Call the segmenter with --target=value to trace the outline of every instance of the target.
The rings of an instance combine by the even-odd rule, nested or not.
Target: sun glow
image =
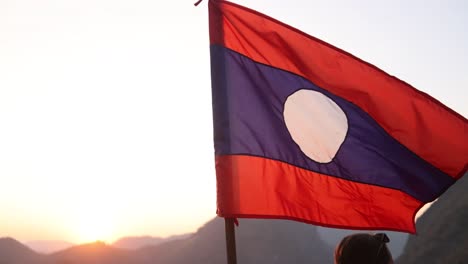
[[[81,243],[85,243],[97,241],[109,242],[113,236],[112,222],[107,219],[103,218],[99,216],[90,216],[82,217],[81,221],[77,227],[77,240]]]
[[[86,201],[81,201],[79,205],[76,208],[74,222],[72,226],[73,232],[77,242],[81,243],[85,243],[98,241],[109,242],[113,240],[115,235],[115,219],[113,211],[108,207],[104,201],[99,199],[95,195],[94,199],[90,199]]]

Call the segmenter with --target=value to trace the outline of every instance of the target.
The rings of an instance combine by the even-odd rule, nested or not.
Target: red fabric
[[[237,155],[216,156],[218,203],[218,215],[222,217],[237,218],[281,218],[294,220],[331,227],[343,227],[357,229],[390,229],[415,233],[414,213],[421,207],[422,203],[400,191],[381,187],[353,182],[313,172],[290,165],[286,163],[257,157]]]
[[[420,157],[454,178],[460,178],[468,168],[468,142],[467,138],[468,122],[465,118],[446,107],[428,95],[415,89],[408,84],[353,56],[352,55],[264,15],[229,2],[211,0],[210,5],[210,35],[212,44],[219,44],[249,57],[255,61],[288,71],[304,77],[321,87],[354,103],[370,115],[393,137]]]

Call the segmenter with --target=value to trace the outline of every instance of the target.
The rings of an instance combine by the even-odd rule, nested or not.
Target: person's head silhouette
[[[382,233],[375,234],[375,235],[363,233],[355,234],[345,237],[337,246],[335,250],[335,264],[393,264],[393,260],[390,252],[386,245],[390,241],[386,234]]]

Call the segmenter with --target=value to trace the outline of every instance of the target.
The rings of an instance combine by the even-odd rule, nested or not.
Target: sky
[[[194,8],[194,1],[104,0],[2,0],[0,4],[0,236],[11,236],[20,240],[57,239],[78,243],[99,240],[111,242],[123,236],[134,235],[164,236],[192,232],[215,216],[216,200],[212,123],[207,0]],[[468,18],[465,14],[468,9],[468,2],[463,0],[433,1],[333,0],[321,1],[238,0],[234,2],[260,11],[345,50],[424,91],[464,116],[468,117]]]

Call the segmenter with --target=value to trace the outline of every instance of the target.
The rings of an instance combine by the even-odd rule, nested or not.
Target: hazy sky
[[[215,215],[216,199],[213,150],[207,5],[206,0],[197,8],[192,5],[196,0],[172,1],[126,0],[2,0],[0,4],[0,236],[12,236],[20,240],[43,239],[61,239],[73,242],[82,242],[100,239],[110,242],[121,236],[146,234],[163,236],[194,231]],[[408,82],[419,89],[428,93],[464,116],[468,116],[468,16],[468,1],[423,1],[329,0],[325,1],[281,0],[241,0],[234,1],[272,16],[349,52]]]

